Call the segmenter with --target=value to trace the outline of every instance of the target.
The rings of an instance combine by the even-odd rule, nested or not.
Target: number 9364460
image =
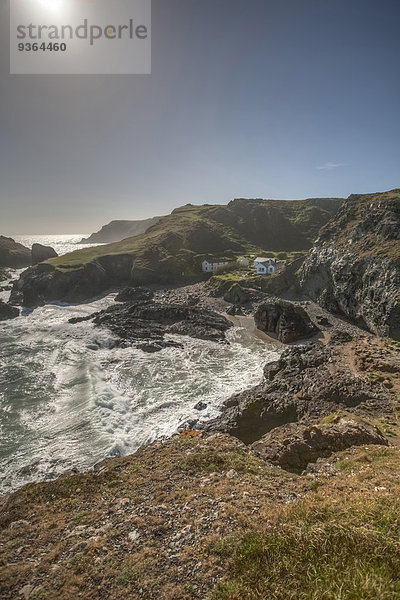
[[[25,51],[28,52],[49,51],[53,52],[65,52],[68,46],[64,43],[44,43],[44,42],[40,44],[38,43],[18,43],[18,50],[21,52]]]

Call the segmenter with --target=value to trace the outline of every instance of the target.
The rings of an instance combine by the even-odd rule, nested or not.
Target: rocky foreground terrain
[[[69,473],[54,482],[31,484],[0,501],[0,596],[6,600],[100,599],[229,600],[337,598],[397,600],[400,593],[400,545],[398,508],[400,497],[399,443],[400,437],[400,346],[395,342],[363,333],[335,320],[334,327],[323,330],[324,340],[305,346],[287,348],[278,362],[266,365],[264,383],[227,401],[225,411],[206,431],[188,430],[165,442],[156,442],[128,457],[105,460],[88,473]],[[125,291],[120,299],[126,302],[139,292]],[[176,297],[174,291],[161,293]]]
[[[153,443],[129,457],[105,460],[88,473],[71,472],[56,481],[29,485],[0,501],[0,598],[7,600],[104,599],[185,600],[396,600],[400,599],[400,351],[399,332],[399,191],[350,197],[324,228],[302,265],[295,262],[285,273],[269,279],[224,277],[202,284],[167,290],[128,287],[117,296],[115,305],[90,317],[98,327],[109,327],[123,343],[133,343],[150,352],[170,344],[169,332],[222,341],[231,322],[252,328],[258,336],[270,336],[282,353],[278,361],[265,365],[263,381],[225,401],[220,416],[197,430],[196,423],[170,440]],[[13,288],[12,300],[32,307],[53,298],[82,299],[111,285],[132,284],[132,273],[154,273],[151,261],[160,261],[160,245],[135,261],[131,252],[94,258],[89,254],[69,255],[70,264],[44,263],[27,272]],[[223,229],[218,241],[227,240],[227,219],[234,220],[239,229],[258,222],[260,211],[279,224],[283,217],[270,206],[238,200],[228,210],[206,206],[206,242],[215,241],[210,218]],[[180,253],[181,233],[161,231],[150,228],[166,253],[159,265],[167,275],[188,264]],[[195,207],[183,207],[173,224],[190,221],[190,235],[200,234]],[[303,222],[301,234],[304,244],[310,232]],[[332,200],[331,209],[335,212],[341,201]],[[301,339],[301,345],[283,345]],[[247,210],[248,220],[240,221]],[[255,237],[263,232],[255,227]]]

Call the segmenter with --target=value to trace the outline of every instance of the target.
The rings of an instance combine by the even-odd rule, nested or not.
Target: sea
[[[275,347],[251,334],[246,328],[232,327],[227,334],[229,345],[179,336],[169,337],[183,343],[184,348],[166,348],[154,354],[148,354],[133,347],[118,348],[113,333],[87,322],[73,325],[67,322],[70,318],[88,315],[113,304],[115,293],[104,298],[78,305],[61,303],[51,304],[33,310],[23,309],[21,316],[11,321],[0,322],[0,495],[5,495],[27,483],[53,479],[69,469],[87,470],[106,457],[128,454],[157,439],[165,439],[194,422],[198,425],[220,414],[223,401],[235,393],[261,382],[264,363],[278,359]],[[60,255],[86,246],[78,242],[89,234],[13,236],[15,240],[29,247],[36,242],[53,247]],[[200,400],[208,405],[204,411],[195,410],[195,406]],[[0,299],[8,300],[9,290],[0,291]],[[13,272],[14,279],[20,275],[21,270]]]

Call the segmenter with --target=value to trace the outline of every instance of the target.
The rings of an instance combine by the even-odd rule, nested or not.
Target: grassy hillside
[[[201,261],[208,256],[216,256],[229,259],[244,253],[255,253],[271,251],[303,251],[310,248],[320,229],[338,209],[342,201],[338,199],[312,199],[297,201],[253,200],[237,199],[225,206],[213,205],[196,206],[188,205],[178,208],[151,227],[143,234],[104,246],[77,251],[47,262],[59,269],[64,270],[76,269],[102,256],[129,254],[135,257],[135,273],[144,280],[153,279],[158,272],[168,277],[189,276],[199,273]]]
[[[119,241],[128,237],[139,235],[144,232],[150,227],[159,221],[161,217],[148,218],[150,219],[132,221],[134,220],[115,220],[105,225],[98,231],[92,234],[88,238],[84,238],[80,243],[88,243],[92,244],[99,243],[111,243]]]
[[[70,475],[53,482],[26,486],[8,499],[0,500],[2,559],[0,566],[0,596],[6,600],[13,600],[29,590],[29,600],[68,600],[77,597],[87,600],[120,600],[124,598],[158,600],[395,600],[400,596],[400,554],[399,519],[400,484],[398,475],[399,447],[367,446],[341,452],[324,462],[324,468],[303,476],[288,473],[249,454],[246,448],[228,436],[201,437],[192,432],[163,443],[147,447],[132,456],[105,461],[93,472]]]

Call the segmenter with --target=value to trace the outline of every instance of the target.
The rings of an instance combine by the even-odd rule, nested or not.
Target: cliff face
[[[99,231],[92,234],[87,238],[82,238],[81,243],[88,243],[92,244],[103,243],[111,243],[120,241],[126,238],[142,234],[150,227],[158,222],[161,217],[155,217],[143,220],[115,220],[103,226]]]
[[[138,285],[153,283],[175,283],[192,281],[202,277],[201,262],[208,256],[218,256],[228,261],[241,254],[274,251],[309,250],[322,224],[326,223],[341,205],[341,199],[309,199],[301,201],[236,200],[225,206],[200,206],[186,205],[175,210],[169,215],[162,218],[144,233],[112,244],[77,251],[47,262],[43,269],[31,268],[14,288],[26,296],[24,302],[35,302],[35,296],[41,296],[44,301],[53,300],[79,301],[87,299],[116,285],[123,285],[128,282]],[[111,257],[116,268],[111,278],[100,276],[96,265],[106,257]],[[133,266],[131,276],[127,280],[123,269],[123,279],[118,279],[118,262],[120,256],[130,256]]]
[[[305,292],[327,310],[345,315],[376,334],[400,340],[400,190],[396,189],[389,192],[364,195],[353,195],[349,197],[337,214],[321,231],[320,236],[311,250],[300,271],[300,284]]]

